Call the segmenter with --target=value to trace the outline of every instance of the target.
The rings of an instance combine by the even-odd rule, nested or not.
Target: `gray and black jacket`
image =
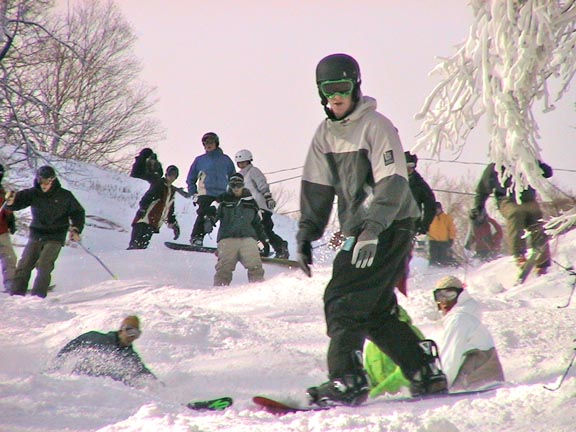
[[[220,203],[217,213],[217,218],[220,222],[217,239],[217,241],[227,238],[246,238],[251,237],[257,240],[266,241],[266,236],[260,218],[258,205],[249,190],[244,188],[241,197],[237,197],[230,191],[220,195],[216,200]]]
[[[359,234],[364,227],[379,234],[397,220],[420,217],[420,212],[409,188],[404,152],[396,129],[389,119],[376,111],[376,100],[364,95],[353,112],[342,120],[325,119],[318,128],[312,141],[304,167],[300,202],[301,216],[297,241],[312,241],[321,238],[329,219],[334,199],[338,196],[338,216],[342,232],[346,236]]]

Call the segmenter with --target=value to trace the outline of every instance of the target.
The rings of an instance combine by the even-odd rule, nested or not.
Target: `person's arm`
[[[190,168],[187,177],[186,181],[188,188],[188,193],[191,195],[197,194],[198,192],[196,183],[198,178],[199,172],[200,171],[198,167],[199,162],[199,158],[196,158]]]
[[[456,377],[464,359],[464,355],[466,351],[466,344],[469,332],[473,331],[470,320],[464,319],[462,315],[458,315],[450,318],[446,317],[444,324],[444,333],[440,350],[441,360],[444,372],[447,377],[449,386],[451,386]]]
[[[75,231],[79,234],[83,231],[85,223],[85,211],[83,207],[70,191],[70,201],[68,214],[70,219],[71,229]]]
[[[15,211],[23,209],[28,207],[33,204],[35,192],[34,188],[33,188],[11,193],[15,194],[11,198],[7,198],[6,203],[5,209]]]
[[[477,185],[476,189],[476,193],[474,199],[474,209],[480,210],[485,207],[485,203],[488,198],[493,191],[496,186],[495,182],[497,182],[497,174],[495,170],[495,166],[492,162],[484,170],[480,180]]]

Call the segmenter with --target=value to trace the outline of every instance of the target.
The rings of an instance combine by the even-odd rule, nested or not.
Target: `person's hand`
[[[480,208],[475,207],[475,208],[470,209],[469,213],[469,217],[471,220],[475,220],[480,214],[482,209]]]
[[[267,207],[269,210],[273,210],[276,206],[276,202],[272,197],[271,193],[267,193],[265,194],[264,195],[264,199],[265,197]]]
[[[300,268],[308,277],[311,277],[311,271],[310,266],[313,262],[312,257],[312,247],[310,241],[305,240],[298,242],[297,251],[297,261]]]
[[[194,206],[197,206],[198,204],[198,195],[199,194],[195,193],[191,195],[192,197],[192,202]]]
[[[168,227],[173,230],[174,235],[173,239],[176,240],[179,238],[180,234],[180,228],[178,222],[176,222],[172,224],[168,224]]]
[[[13,205],[14,201],[15,201],[16,193],[15,191],[8,191],[5,193],[5,197],[6,205],[10,206]]]
[[[78,228],[74,227],[71,227],[69,231],[69,241],[74,242],[80,242],[81,240],[80,232],[79,232]]]
[[[378,241],[378,235],[371,231],[365,229],[358,238],[353,250],[351,264],[356,266],[356,268],[363,268],[370,267],[373,263],[376,253]]]

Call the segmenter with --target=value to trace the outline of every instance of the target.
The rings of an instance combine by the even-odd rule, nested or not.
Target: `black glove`
[[[482,208],[476,208],[478,207],[470,209],[469,213],[469,217],[471,220],[475,220],[480,214],[482,212]]]
[[[16,220],[14,214],[9,214],[7,217],[7,223],[9,231],[11,234],[15,234],[16,230]]]
[[[311,241],[303,240],[298,242],[297,251],[297,261],[300,268],[308,277],[311,277],[311,270],[309,266],[313,263],[312,256],[312,250]]]
[[[264,197],[266,201],[267,208],[270,210],[272,210],[276,207],[276,203],[274,199],[272,197],[271,193],[266,193],[265,192]]]
[[[172,239],[176,240],[179,238],[180,234],[180,228],[178,222],[175,222],[171,227],[173,231],[174,234],[174,238]]]
[[[549,178],[553,176],[553,171],[552,167],[545,163],[538,160],[539,166],[542,170],[542,176],[545,178]]]

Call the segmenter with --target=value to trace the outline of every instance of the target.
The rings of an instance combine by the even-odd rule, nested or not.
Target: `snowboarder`
[[[397,130],[388,119],[376,111],[376,100],[361,94],[360,69],[355,59],[345,54],[332,54],[321,60],[316,69],[316,81],[321,101],[328,118],[321,123],[314,136],[305,162],[301,187],[301,215],[297,236],[299,265],[306,275],[311,276],[312,242],[322,237],[329,220],[334,200],[337,195],[340,226],[346,239],[334,260],[332,277],[324,292],[324,309],[330,343],[327,356],[330,381],[308,389],[308,395],[312,403],[323,405],[339,404],[356,405],[363,403],[368,396],[369,383],[360,358],[365,338],[370,339],[384,352],[396,361],[410,384],[410,390],[413,396],[446,391],[446,379],[443,373],[431,367],[438,361],[425,351],[418,336],[407,323],[398,319],[395,285],[399,278],[414,235],[414,220],[421,215],[409,189],[405,158]]]
[[[531,186],[521,192],[519,199],[517,201],[515,189],[512,185],[512,180],[509,176],[502,184],[499,180],[495,164],[491,163],[485,169],[477,186],[473,207],[470,212],[471,216],[475,217],[481,213],[490,194],[494,192],[497,206],[501,214],[506,220],[506,233],[511,252],[518,267],[522,269],[527,260],[526,253],[526,242],[524,238],[524,230],[529,232],[530,245],[536,254],[536,269],[538,275],[546,274],[551,262],[548,238],[544,231],[542,220],[543,214],[536,198],[536,192]],[[544,179],[553,176],[553,170],[548,164],[538,161]]]
[[[167,169],[164,177],[153,182],[140,201],[138,210],[132,223],[132,233],[128,249],[146,249],[150,242],[152,235],[159,232],[160,228],[166,220],[169,228],[173,230],[175,240],[180,236],[180,229],[174,212],[175,188],[171,185],[179,177],[179,171],[176,166],[170,165]]]
[[[455,261],[452,257],[452,248],[456,234],[456,228],[452,217],[443,211],[442,204],[436,201],[436,214],[432,222],[429,227],[428,233],[429,241],[429,265],[444,266],[454,265]]]
[[[461,391],[478,390],[505,382],[504,374],[492,336],[487,328],[481,321],[480,305],[470,296],[461,280],[454,276],[447,276],[437,281],[434,293],[434,299],[440,312],[443,316],[442,321],[444,329],[444,333],[440,348],[440,356],[448,381],[451,391]]]
[[[17,192],[11,191],[6,194],[7,208],[14,211],[32,207],[32,221],[30,225],[29,240],[17,264],[15,275],[12,285],[12,295],[26,295],[32,270],[36,269],[37,273],[31,294],[40,297],[46,297],[51,280],[51,275],[60,251],[66,240],[67,232],[71,242],[79,242],[85,221],[85,210],[71,192],[61,187],[55,171],[51,166],[42,166],[37,170],[34,182],[34,187]]]
[[[235,162],[245,180],[245,187],[250,190],[259,207],[263,226],[269,243],[275,251],[275,258],[285,259],[289,259],[288,243],[273,231],[274,225],[272,218],[272,212],[276,206],[276,202],[273,198],[266,178],[262,171],[253,165],[253,154],[248,150],[244,149],[237,152],[235,156]],[[264,250],[269,249],[268,244],[264,244]],[[269,256],[266,252],[264,255]]]
[[[470,224],[464,247],[467,250],[474,250],[476,257],[485,262],[489,261],[497,257],[500,253],[503,234],[502,228],[498,222],[487,215],[486,211],[483,207],[479,213],[473,212],[470,215]]]
[[[230,158],[221,149],[218,135],[213,132],[206,132],[202,138],[202,143],[206,154],[196,157],[189,170],[187,177],[188,194],[192,197],[194,204],[198,206],[197,217],[191,234],[190,243],[196,246],[202,246],[205,233],[205,218],[209,208],[218,196],[226,192],[228,179],[235,171],[234,164]]]
[[[248,189],[244,187],[244,177],[239,172],[230,176],[228,183],[229,190],[218,197],[219,206],[217,212],[217,218],[220,222],[217,239],[217,253],[218,259],[215,269],[214,286],[228,286],[231,282],[236,265],[239,261],[247,270],[249,282],[259,282],[264,280],[264,272],[257,242],[266,238],[261,222],[258,209],[258,205]]]
[[[2,275],[4,291],[10,294],[12,282],[14,278],[17,260],[17,257],[11,242],[10,235],[16,233],[16,228],[15,217],[12,211],[3,207],[5,200],[5,192],[2,182],[5,170],[4,166],[0,163],[0,208],[3,208],[0,211],[0,263],[2,267]]]
[[[70,368],[73,374],[87,375],[98,377],[109,377],[116,381],[120,381],[131,387],[143,387],[157,378],[145,365],[133,347],[133,342],[141,336],[140,321],[137,316],[131,315],[122,320],[119,330],[106,333],[91,331],[81,335],[66,344],[58,353],[53,366],[53,370]]]

